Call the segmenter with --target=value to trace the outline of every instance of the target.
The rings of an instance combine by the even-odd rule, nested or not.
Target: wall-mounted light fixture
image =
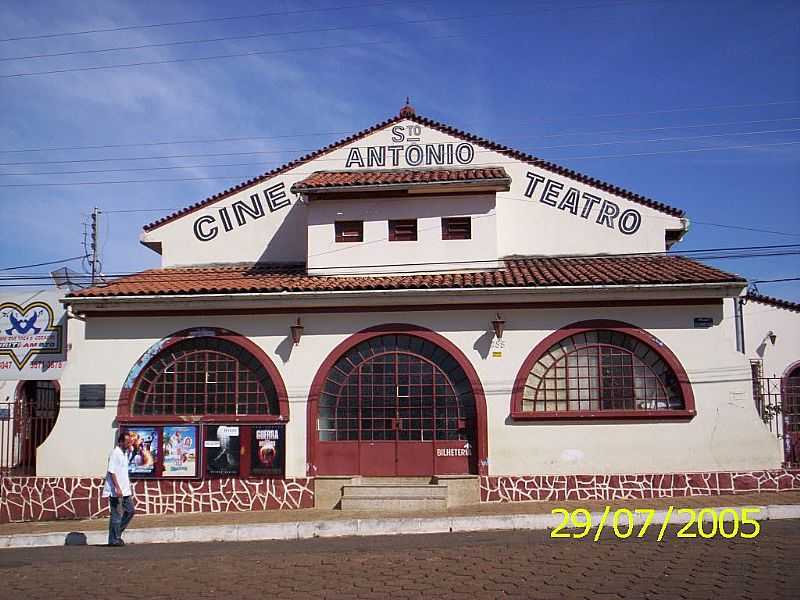
[[[294,344],[298,346],[304,330],[304,327],[301,323],[300,317],[298,317],[295,324],[290,325],[291,336]]]
[[[500,313],[497,313],[495,320],[491,321],[494,331],[495,335],[498,339],[502,339],[503,334],[506,321],[501,317]]]
[[[771,330],[767,333],[767,337],[770,341],[773,346],[775,345],[776,339],[777,337],[775,333]]]

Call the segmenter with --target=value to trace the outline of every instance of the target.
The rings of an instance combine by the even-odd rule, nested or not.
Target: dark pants
[[[108,541],[109,545],[117,544],[121,539],[121,536],[131,521],[135,513],[135,509],[132,496],[126,496],[124,497],[109,497],[110,511],[109,534]]]

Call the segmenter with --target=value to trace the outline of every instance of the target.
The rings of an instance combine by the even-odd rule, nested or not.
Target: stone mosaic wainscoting
[[[197,481],[176,481],[172,480],[134,481],[134,495],[138,514],[165,514],[207,512],[252,511],[309,508],[314,506],[313,480],[296,478],[283,480],[255,479],[220,479]],[[0,523],[14,522],[107,517],[109,502],[101,497],[103,480],[99,478],[84,478],[0,477]]]
[[[736,472],[705,472],[657,474],[611,475],[540,475],[518,476],[481,476],[481,502],[550,501],[579,500],[607,500],[719,495],[768,491],[781,491],[800,490],[800,469],[780,469],[774,470]]]

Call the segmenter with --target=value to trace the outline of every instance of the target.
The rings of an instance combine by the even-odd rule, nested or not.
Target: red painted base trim
[[[313,480],[296,478],[283,480],[257,479],[220,479],[197,481],[137,481],[133,484],[137,513],[150,515],[207,512],[234,512],[312,508],[314,504],[314,491]],[[28,477],[5,477],[0,480],[0,523],[65,519],[101,518],[108,516],[108,500],[101,497],[103,480],[99,478],[64,477],[60,478]]]
[[[536,475],[514,476],[480,476],[481,502],[551,501],[582,500],[606,500],[708,496],[743,493],[793,491],[800,490],[800,469],[778,469],[772,470],[733,472],[696,472],[657,474],[603,475]]]

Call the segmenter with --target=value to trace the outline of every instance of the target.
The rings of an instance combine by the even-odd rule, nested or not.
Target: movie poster
[[[195,477],[197,473],[197,426],[164,426],[163,431],[163,444],[164,448],[163,467],[163,477]]]
[[[206,427],[205,445],[206,453],[206,471],[208,475],[217,476],[238,476],[240,471],[240,455],[241,451],[240,440],[240,430],[239,426],[217,425],[210,425]]]
[[[284,473],[285,451],[285,425],[260,425],[253,428],[251,455],[251,474],[272,477],[282,477]]]
[[[130,475],[146,477],[156,475],[156,465],[158,461],[159,445],[158,429],[151,427],[141,427],[135,426],[126,429],[131,439],[132,447],[129,456],[128,469]]]

